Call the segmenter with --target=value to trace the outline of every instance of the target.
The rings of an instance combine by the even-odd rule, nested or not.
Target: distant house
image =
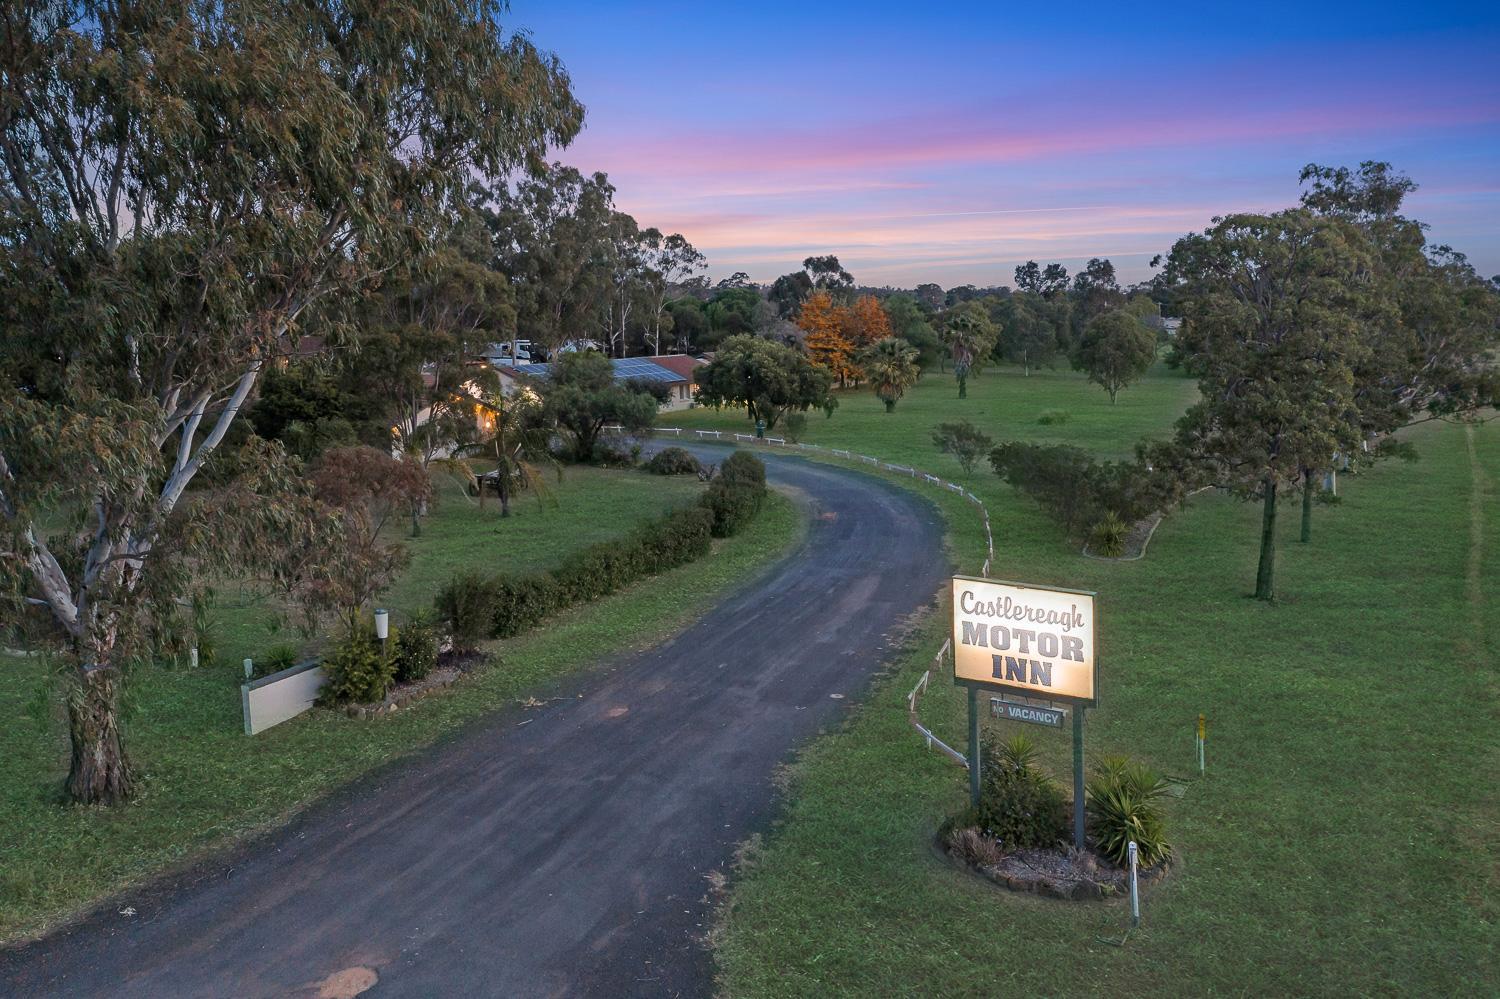
[[[660,356],[611,359],[616,380],[620,382],[636,380],[663,384],[669,387],[671,395],[669,400],[661,405],[664,410],[678,410],[692,406],[694,370],[706,363],[687,355],[670,354]],[[496,366],[503,393],[510,395],[527,379],[546,379],[551,364],[543,363],[525,364]]]

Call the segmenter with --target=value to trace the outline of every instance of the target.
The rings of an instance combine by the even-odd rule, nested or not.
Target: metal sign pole
[[[1073,716],[1074,795],[1074,843],[1076,848],[1080,850],[1084,849],[1085,833],[1084,739],[1084,720],[1085,708],[1081,703],[1074,707]]]
[[[977,688],[971,685],[968,689],[969,731],[969,769],[971,804],[977,808],[980,802],[981,772],[979,728],[978,695]]]

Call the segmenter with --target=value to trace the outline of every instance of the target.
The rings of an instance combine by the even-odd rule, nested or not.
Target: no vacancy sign
[[[1022,693],[1035,697],[1093,705],[1097,699],[1094,593],[958,576],[952,579],[955,682]]]

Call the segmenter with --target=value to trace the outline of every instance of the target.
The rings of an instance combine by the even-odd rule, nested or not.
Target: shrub
[[[491,581],[494,592],[489,633],[491,637],[501,638],[512,637],[534,626],[549,614],[566,605],[558,581],[551,574],[543,572],[519,577],[498,576]]]
[[[972,473],[975,463],[993,447],[993,440],[967,420],[939,424],[932,436],[933,443],[942,451],[955,456],[966,475]]]
[[[733,484],[750,486],[763,491],[766,483],[765,465],[758,457],[746,451],[736,451],[723,462],[718,476],[720,480]]]
[[[1074,537],[1100,521],[1110,512],[1129,525],[1180,500],[1184,483],[1171,467],[1155,467],[1138,457],[1136,461],[1096,462],[1085,450],[1069,445],[1048,446],[1006,441],[990,451],[990,462],[997,475],[1033,498]]]
[[[652,456],[645,466],[648,471],[661,475],[673,475],[696,474],[701,471],[701,463],[690,453],[681,447],[669,447]]]
[[[462,651],[472,651],[492,633],[496,611],[497,592],[495,580],[473,571],[458,574],[440,590],[435,599],[435,608],[439,618],[447,627],[455,649]]]
[[[977,824],[1007,850],[1052,847],[1066,838],[1069,813],[1068,803],[1057,783],[1034,765],[1035,748],[1025,736],[1016,736],[1002,743],[988,736],[981,746],[982,773],[980,802],[974,817]]]
[[[808,422],[806,414],[801,413],[792,413],[783,418],[782,425],[782,436],[791,443],[800,443],[806,431]]]
[[[485,577],[469,572],[455,577],[439,592],[436,602],[439,614],[453,631],[455,647],[472,650],[483,637],[509,638],[530,629],[552,613],[613,593],[639,579],[681,566],[707,553],[719,522],[741,514],[739,507],[718,513],[707,503],[670,512],[616,540],[591,545],[569,555],[555,570],[526,575]],[[730,486],[735,502],[753,497],[748,485]]]
[[[1129,526],[1112,511],[1108,511],[1102,519],[1094,525],[1090,533],[1089,545],[1095,555],[1111,558],[1119,558],[1125,554],[1125,544]]]
[[[1122,866],[1128,863],[1128,845],[1133,839],[1138,845],[1140,863],[1151,867],[1170,856],[1171,848],[1165,836],[1165,822],[1159,805],[1168,788],[1167,782],[1149,767],[1121,756],[1110,756],[1099,760],[1087,785],[1087,815],[1091,834],[1099,851]]]
[[[1049,408],[1041,412],[1038,417],[1037,422],[1042,425],[1059,425],[1068,422],[1070,418],[1070,413],[1065,410],[1053,408]]]
[[[395,665],[393,659],[383,653],[369,617],[361,617],[348,632],[323,659],[322,666],[328,679],[318,696],[318,702],[326,706],[348,703],[371,703],[381,701],[386,695],[395,678]]]
[[[394,675],[396,682],[412,682],[425,678],[437,664],[439,641],[432,614],[425,612],[419,612],[413,616],[390,641],[393,649]]]
[[[757,491],[752,487],[730,483],[721,476],[712,482],[701,498],[701,504],[712,514],[711,531],[713,538],[727,538],[739,532],[758,512],[763,496],[763,491]]]
[[[618,443],[601,441],[594,446],[591,455],[591,463],[608,468],[632,468],[638,463],[642,447],[635,445],[627,448]]]
[[[1004,850],[996,841],[982,834],[979,829],[972,826],[948,829],[944,837],[945,844],[950,851],[969,863],[979,867],[987,867],[999,863],[1004,856]]]
[[[297,647],[288,643],[278,643],[267,650],[260,659],[254,660],[252,678],[261,678],[295,666],[299,661],[299,651]]]

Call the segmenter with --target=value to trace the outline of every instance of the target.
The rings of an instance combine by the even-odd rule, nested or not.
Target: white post
[[[1129,864],[1129,879],[1131,910],[1131,927],[1138,927],[1140,923],[1140,914],[1137,871],[1138,867],[1138,848],[1135,841],[1130,841],[1128,846]]]
[[[245,658],[243,661],[244,676],[247,681],[251,679],[254,667],[252,658]]]

